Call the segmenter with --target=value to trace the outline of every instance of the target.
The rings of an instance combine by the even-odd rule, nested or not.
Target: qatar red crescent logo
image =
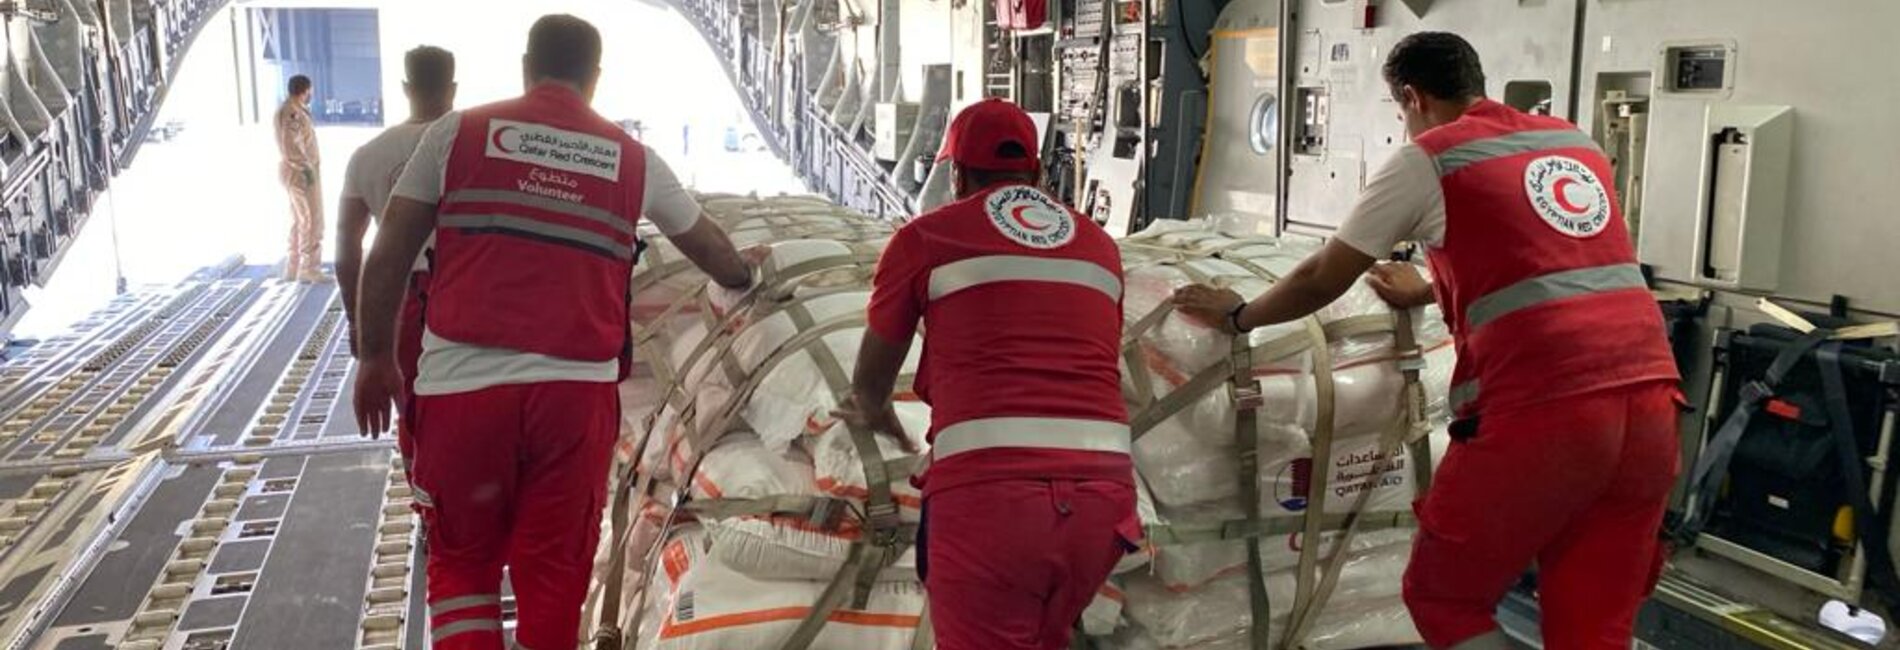
[[[1016,186],[996,190],[985,201],[985,208],[990,221],[1002,235],[1019,244],[1035,249],[1052,249],[1068,244],[1075,237],[1076,223],[1070,211],[1034,187]]]
[[[494,130],[492,137],[493,139],[492,143],[495,148],[505,153],[512,154],[516,153],[518,149],[509,145],[514,144],[518,144],[518,140],[507,137],[517,131],[516,127],[510,126],[505,126]]]
[[[1612,214],[1612,202],[1608,191],[1593,170],[1580,161],[1566,156],[1554,155],[1538,158],[1527,165],[1524,178],[1526,195],[1533,209],[1545,223],[1562,234],[1577,238],[1588,238],[1600,233],[1608,227]]]

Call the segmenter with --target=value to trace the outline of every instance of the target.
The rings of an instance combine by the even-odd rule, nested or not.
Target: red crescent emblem
[[[1570,202],[1565,191],[1568,186],[1579,182],[1574,178],[1565,176],[1556,180],[1552,187],[1553,198],[1559,207],[1568,212],[1575,214],[1585,213],[1589,208],[1585,206],[1578,206]]]
[[[1027,229],[1037,232],[1046,231],[1054,225],[1046,225],[1038,226],[1031,223],[1023,217],[1023,212],[1035,206],[1027,205],[1022,205],[1011,209],[1010,214],[1011,218],[1019,225]]]
[[[495,148],[505,153],[517,153],[503,144],[503,135],[514,130],[514,127],[504,127],[496,130],[492,138],[492,143]]]

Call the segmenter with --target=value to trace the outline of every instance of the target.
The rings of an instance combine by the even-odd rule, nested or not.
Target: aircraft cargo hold
[[[665,242],[654,236],[634,280],[635,371],[623,390],[623,435],[593,606],[596,619],[627,648],[929,648],[927,607],[911,545],[923,503],[909,480],[927,463],[923,437],[930,409],[906,391],[922,345],[914,345],[899,387],[897,411],[912,441],[854,429],[830,416],[849,384],[878,252],[896,227],[816,198],[705,196],[704,205],[741,246],[770,246],[760,289],[733,306],[716,304],[700,274]],[[1175,288],[1192,281],[1221,283],[1247,294],[1262,292],[1315,248],[1312,240],[1226,236],[1195,224],[1165,222],[1121,242],[1125,265],[1123,395],[1130,408],[1147,544],[1125,560],[1080,623],[1090,642],[1105,648],[1244,648],[1260,639],[1317,648],[1353,648],[1418,642],[1398,594],[1414,525],[1409,505],[1443,448],[1452,347],[1436,309],[1394,312],[1362,285],[1311,319],[1256,330],[1236,341],[1174,314],[1167,300]]]

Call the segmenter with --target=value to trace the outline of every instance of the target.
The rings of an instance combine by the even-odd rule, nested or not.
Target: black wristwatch
[[[1243,301],[1228,312],[1227,317],[1230,327],[1236,332],[1242,334],[1250,332],[1252,328],[1241,327],[1240,316],[1248,304]]]

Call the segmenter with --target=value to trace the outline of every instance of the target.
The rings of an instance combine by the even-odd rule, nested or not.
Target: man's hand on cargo
[[[402,378],[395,359],[389,355],[372,355],[359,361],[357,378],[354,394],[354,408],[360,435],[374,439],[389,430],[392,424],[392,406],[397,396],[401,394]]]
[[[1403,262],[1383,262],[1368,269],[1365,282],[1386,302],[1396,308],[1405,309],[1432,304],[1435,300],[1432,285],[1419,272],[1414,264]]]
[[[1245,303],[1245,299],[1238,293],[1230,289],[1195,284],[1182,287],[1176,290],[1172,299],[1178,311],[1194,322],[1232,334],[1239,332],[1230,316]]]
[[[750,271],[750,276],[744,286],[731,287],[712,280],[707,287],[708,297],[717,316],[723,319],[750,294],[757,289],[762,275],[761,271],[763,262],[772,253],[769,246],[760,245],[747,248],[738,252],[740,257]],[[743,325],[735,322],[734,326]]]
[[[851,426],[865,428],[874,432],[889,435],[899,443],[906,453],[916,453],[920,451],[907,433],[896,413],[893,405],[888,399],[883,401],[881,406],[867,407],[861,406],[871,401],[853,394],[831,412],[831,416],[840,420]]]
[[[1334,237],[1319,251],[1304,260],[1290,272],[1279,278],[1267,292],[1250,302],[1243,301],[1238,294],[1231,291],[1196,285],[1181,288],[1175,293],[1174,302],[1178,309],[1192,319],[1231,333],[1288,322],[1311,315],[1339,298],[1372,267],[1377,260]]]
[[[668,238],[679,252],[710,277],[714,283],[722,287],[742,290],[748,288],[755,277],[755,264],[748,263],[745,256],[735,248],[727,234],[713,218],[702,215],[693,225],[684,232],[669,234]]]

